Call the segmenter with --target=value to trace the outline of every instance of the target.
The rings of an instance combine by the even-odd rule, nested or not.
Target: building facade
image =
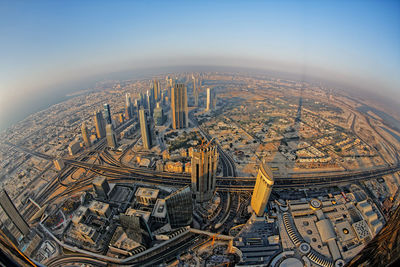
[[[187,90],[185,85],[181,83],[176,83],[174,87],[171,90],[171,105],[172,119],[172,123],[173,129],[177,129],[186,128],[188,127],[188,111],[187,94]]]
[[[144,109],[140,109],[139,113],[139,117],[140,123],[141,132],[143,147],[145,149],[150,149],[152,146],[152,141],[150,129],[150,124],[148,120]]]
[[[271,193],[274,182],[272,171],[269,168],[265,163],[262,163],[260,167],[257,175],[256,182],[253,192],[251,200],[251,206],[258,217],[263,215]]]
[[[193,152],[191,162],[191,182],[193,197],[196,202],[205,202],[211,200],[215,192],[216,184],[216,173],[218,165],[218,161],[219,155],[216,146],[210,146],[210,147],[194,149]]]

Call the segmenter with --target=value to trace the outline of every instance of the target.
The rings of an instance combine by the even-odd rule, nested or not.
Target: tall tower
[[[216,95],[214,89],[208,88],[207,89],[207,104],[206,109],[207,111],[212,110],[214,110],[216,107]]]
[[[28,234],[30,230],[29,226],[22,216],[21,215],[16,208],[14,204],[4,189],[1,189],[0,194],[0,205],[8,217],[16,227],[24,236]]]
[[[152,90],[147,90],[147,94],[146,95],[147,99],[146,103],[147,101],[147,108],[150,116],[152,116],[153,112],[154,105],[153,102],[153,97]]]
[[[86,147],[87,148],[89,148],[91,146],[91,142],[89,136],[87,127],[85,122],[83,122],[81,126],[81,131],[83,140]]]
[[[211,200],[214,194],[216,186],[216,174],[218,163],[218,157],[219,155],[216,146],[205,147],[195,148],[193,151],[191,162],[192,169],[191,178],[192,192],[196,202],[203,202]]]
[[[160,104],[160,102],[158,102],[156,108],[154,110],[153,119],[154,117],[155,124],[159,126],[163,124],[165,118],[163,109]]]
[[[154,80],[153,82],[154,94],[154,99],[157,103],[161,98],[161,89],[160,82],[158,80]]]
[[[257,175],[256,182],[252,196],[251,201],[251,207],[255,212],[258,217],[263,215],[271,193],[274,182],[272,172],[267,165],[263,162],[260,167]]]
[[[108,147],[115,149],[118,145],[115,133],[114,132],[111,124],[107,124],[106,127],[106,131],[107,141]]]
[[[105,122],[103,116],[101,112],[94,112],[94,118],[96,130],[97,137],[100,139],[105,137],[106,136],[105,127]]]
[[[199,91],[199,89],[200,89],[198,85],[198,79],[193,75],[192,74],[193,84],[193,90],[194,104],[197,108],[198,105]]]
[[[150,125],[147,119],[147,117],[143,108],[141,108],[139,112],[139,116],[141,132],[143,147],[146,149],[150,149],[152,146],[152,142],[150,130]]]
[[[126,93],[126,97],[125,110],[125,117],[128,119],[133,119],[133,115],[134,111],[133,106],[131,101],[131,97],[129,93]]]
[[[186,86],[182,83],[176,83],[174,87],[172,88],[171,93],[171,104],[172,110],[171,108],[172,116],[172,123],[173,129],[179,129],[183,128],[188,127],[188,112],[187,95],[187,91]]]
[[[112,124],[112,119],[111,115],[110,108],[109,104],[105,103],[107,104],[104,104],[104,117],[107,125],[108,124]]]

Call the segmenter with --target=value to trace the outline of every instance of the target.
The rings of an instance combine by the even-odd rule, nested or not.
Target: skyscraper
[[[193,196],[197,202],[205,202],[211,200],[214,194],[216,186],[216,174],[218,163],[218,152],[216,146],[205,147],[195,148],[193,151],[191,162],[192,169],[191,176],[192,192]]]
[[[190,187],[186,186],[174,192],[165,198],[165,201],[170,224],[172,228],[183,227],[191,224],[192,220],[192,216],[193,208]]]
[[[143,108],[141,108],[139,112],[139,116],[141,132],[143,147],[144,148],[146,149],[150,149],[152,146],[152,142],[150,128],[150,124],[147,119],[147,117]]]
[[[152,90],[147,90],[146,99],[147,99],[146,103],[147,101],[147,109],[149,113],[150,116],[152,116],[153,112],[154,104],[153,99]]]
[[[94,118],[96,130],[97,137],[100,139],[105,137],[106,136],[105,127],[105,121],[103,117],[102,112],[94,112]]]
[[[161,98],[161,89],[160,82],[158,80],[154,80],[153,83],[154,94],[154,98],[155,102],[158,102]]]
[[[251,200],[251,206],[258,217],[263,215],[271,193],[274,182],[272,172],[266,164],[262,162],[257,175],[256,182],[253,192]]]
[[[85,122],[83,122],[81,126],[81,132],[84,143],[86,148],[89,148],[91,145],[91,143],[87,127]]]
[[[186,86],[182,83],[176,83],[174,87],[172,88],[171,93],[171,104],[172,110],[171,108],[172,116],[172,123],[173,129],[179,129],[183,128],[188,127],[188,112],[187,95],[187,91]]]
[[[108,148],[109,147],[113,149],[117,148],[118,145],[115,133],[114,134],[113,128],[111,124],[107,124],[106,127],[106,132]]]
[[[126,97],[125,110],[125,117],[128,119],[133,119],[134,113],[134,109],[131,101],[131,97],[129,93],[126,93]]]
[[[14,205],[14,204],[4,189],[1,189],[0,194],[0,205],[8,217],[16,227],[24,236],[28,234],[30,230],[29,226],[27,223],[18,211]]]
[[[193,90],[194,104],[197,108],[198,105],[199,93],[200,87],[199,89],[198,79],[193,75],[192,74],[193,84]]]
[[[163,124],[165,120],[164,112],[162,107],[161,106],[159,102],[158,101],[156,108],[155,107],[153,116],[155,124],[159,126]]]
[[[207,88],[207,104],[206,109],[207,111],[211,110],[215,110],[216,106],[216,94],[214,90],[214,89]]]
[[[112,124],[112,119],[111,115],[110,108],[109,104],[104,104],[104,117],[107,125],[108,124]]]

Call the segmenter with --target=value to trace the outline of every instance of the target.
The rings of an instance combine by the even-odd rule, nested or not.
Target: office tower
[[[141,103],[140,98],[135,100],[135,104],[136,112],[137,116],[139,116],[139,111],[142,106],[143,108],[143,105]]]
[[[200,89],[198,83],[198,79],[193,75],[192,74],[193,84],[193,92],[194,102],[194,106],[198,107],[199,91]]]
[[[185,85],[181,83],[176,83],[174,87],[172,88],[171,93],[171,104],[172,110],[171,108],[172,116],[172,123],[173,129],[179,129],[183,128],[188,127],[188,115],[187,94],[187,90]]]
[[[154,80],[153,83],[154,94],[154,98],[155,102],[156,102],[160,101],[161,97],[161,89],[160,82],[158,80]]]
[[[153,105],[152,95],[151,91],[147,90],[146,99],[147,99],[146,104],[147,102],[147,109],[149,113],[149,114],[151,117],[153,113],[154,103]]]
[[[164,112],[162,107],[161,107],[160,103],[157,103],[157,105],[154,111],[153,117],[156,125],[159,126],[163,124],[165,120]]]
[[[165,198],[165,201],[170,224],[172,228],[176,228],[186,226],[191,224],[192,220],[192,213],[193,209],[191,191],[189,185],[174,192],[170,195]]]
[[[131,101],[131,97],[129,93],[126,94],[125,112],[125,117],[128,119],[133,119],[134,113],[133,115],[134,111],[133,106]]]
[[[106,132],[108,148],[109,147],[113,149],[117,148],[118,145],[115,133],[114,134],[113,128],[111,124],[107,124],[106,127]]]
[[[141,132],[143,147],[143,148],[148,149],[150,149],[152,146],[152,142],[150,128],[150,124],[147,119],[147,117],[143,108],[139,110],[139,117]]]
[[[216,186],[216,174],[218,163],[218,152],[216,146],[202,147],[193,149],[191,164],[192,169],[191,176],[192,192],[196,202],[205,202],[211,200],[214,194]]]
[[[106,177],[99,177],[101,176],[94,178],[92,184],[97,196],[101,198],[106,199],[108,198],[108,194],[110,190],[110,188],[107,180]]]
[[[108,124],[112,124],[112,119],[111,115],[110,108],[109,104],[104,104],[104,117],[107,125]]]
[[[272,172],[267,165],[263,162],[260,167],[257,175],[256,182],[253,192],[251,202],[251,206],[257,216],[262,216],[266,208],[267,203],[272,190],[272,187],[274,183]]]
[[[96,130],[96,134],[99,139],[103,138],[106,136],[105,127],[105,121],[103,117],[102,112],[94,112],[94,118]]]
[[[89,136],[87,127],[85,122],[83,122],[81,126],[81,130],[82,138],[84,142],[85,147],[88,148],[91,146],[91,142]]]
[[[211,110],[215,110],[216,106],[216,94],[214,89],[207,88],[207,104],[206,109],[207,111]]]
[[[14,205],[14,204],[4,189],[1,189],[0,194],[0,205],[5,213],[15,226],[21,233],[24,236],[28,234],[30,230],[29,226],[27,223],[18,211]]]

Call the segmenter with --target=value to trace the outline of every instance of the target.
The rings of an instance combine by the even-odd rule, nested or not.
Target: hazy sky
[[[379,92],[386,92],[400,100],[400,1],[217,1],[146,1],[4,1],[0,2],[0,121],[13,113],[16,107],[30,100],[34,92],[38,98],[42,88],[52,86],[57,91],[57,84],[96,74],[143,67],[177,65],[228,65],[258,67],[291,71],[352,82]]]

